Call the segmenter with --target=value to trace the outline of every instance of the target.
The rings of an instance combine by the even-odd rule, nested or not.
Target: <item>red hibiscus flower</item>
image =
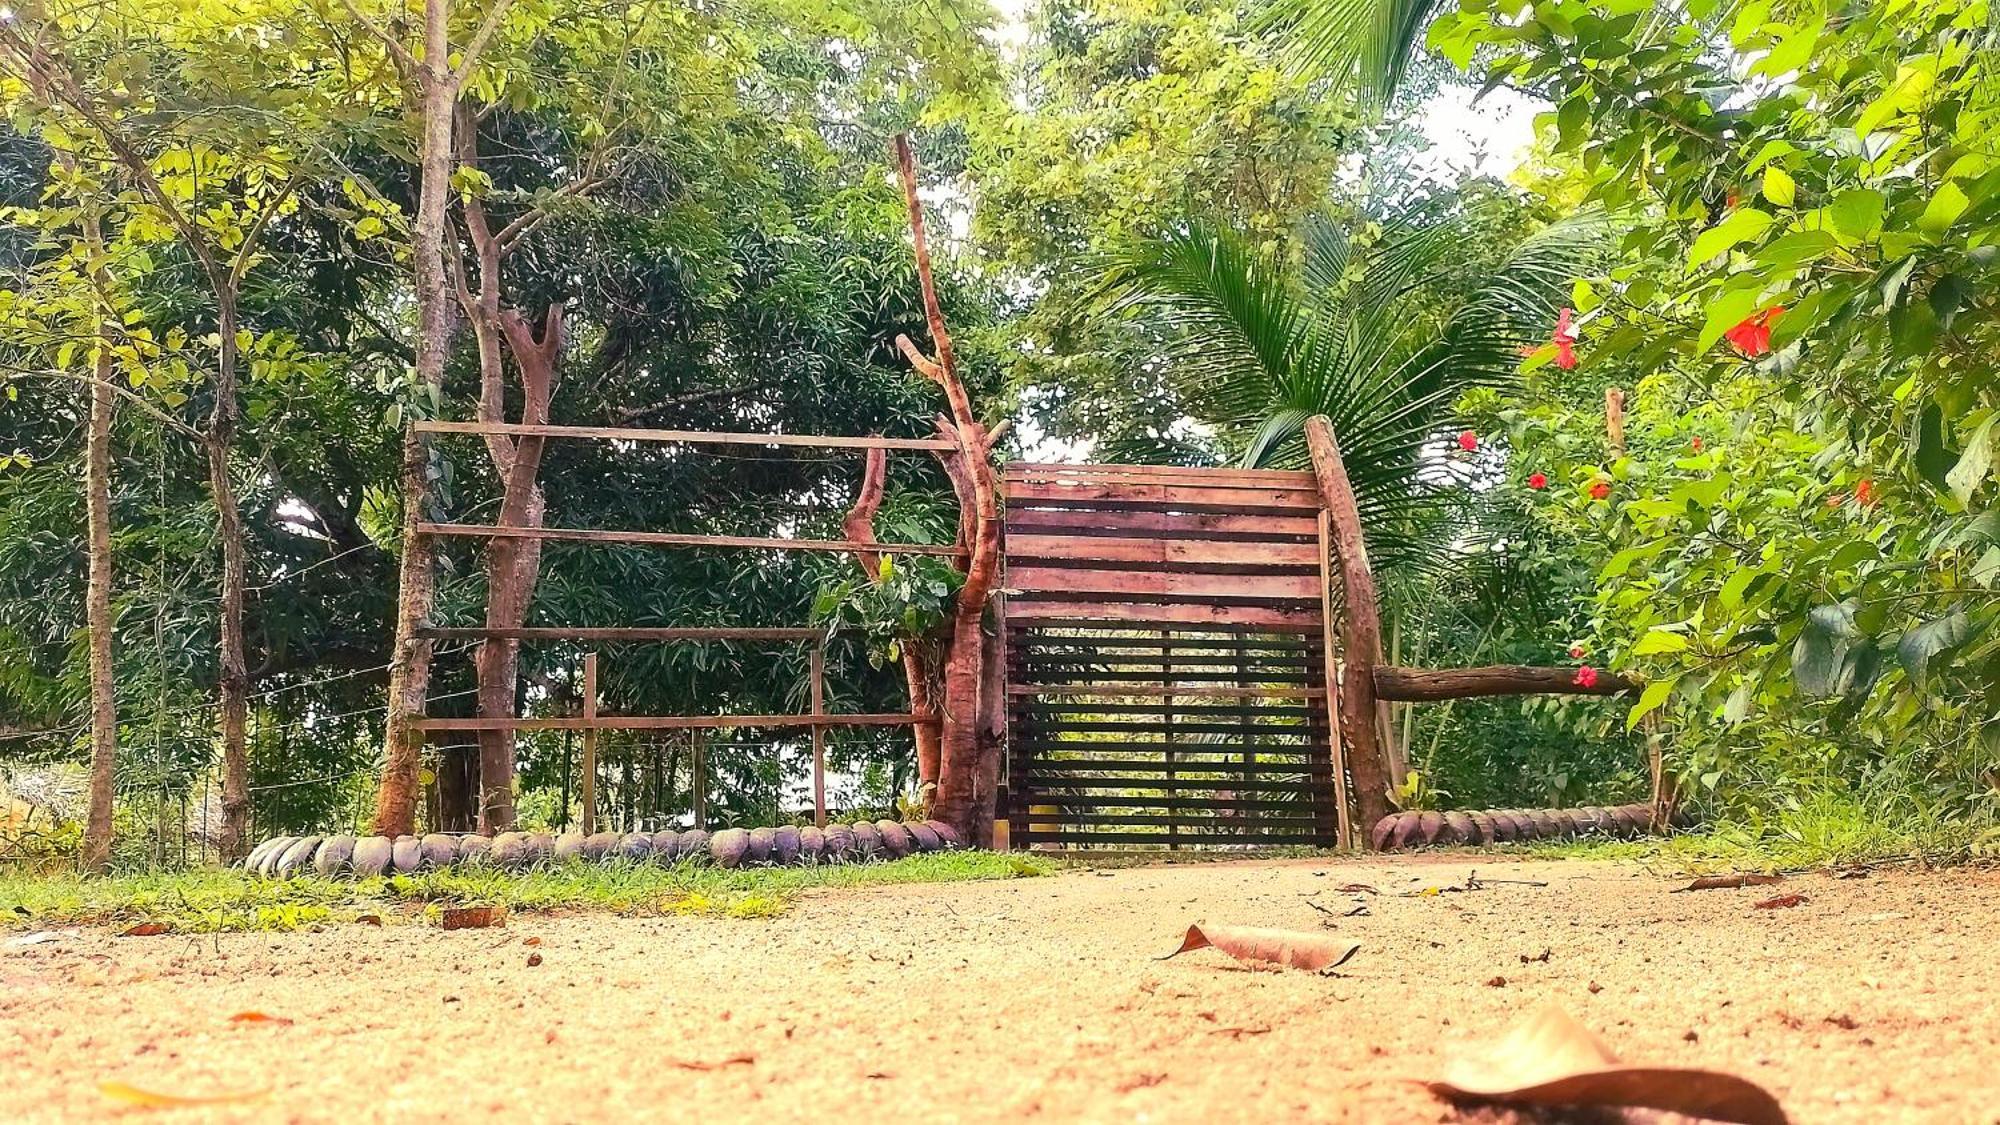
[[[1758,358],[1771,352],[1771,326],[1785,310],[1782,306],[1773,306],[1753,314],[1726,331],[1723,336],[1738,352],[1747,358]]]
[[[1601,480],[1594,483],[1588,491],[1592,499],[1601,500],[1608,498],[1612,490],[1610,483]]]
[[[1874,499],[1873,493],[1874,487],[1872,479],[1863,479],[1857,483],[1854,492],[1856,502],[1865,507],[1871,505]]]
[[[1559,369],[1568,370],[1575,368],[1578,362],[1574,349],[1574,345],[1577,339],[1577,332],[1572,322],[1573,312],[1572,308],[1564,307],[1560,311],[1551,342],[1558,352],[1554,363]]]
[[[1703,438],[1696,436],[1691,439],[1691,449],[1695,452],[1701,452],[1704,446]]]
[[[1527,479],[1527,483],[1530,488],[1534,490],[1541,490],[1545,488],[1548,482],[1548,477],[1543,473],[1538,471],[1529,475]]]
[[[1586,654],[1585,648],[1580,644],[1572,644],[1568,650],[1568,655],[1573,659],[1582,659]]]
[[[1573,682],[1577,686],[1585,688],[1594,687],[1598,679],[1598,672],[1594,667],[1586,665],[1577,669]]]
[[[1478,446],[1478,437],[1474,431],[1468,430],[1462,432],[1458,435],[1457,442],[1460,448],[1467,452],[1475,451]]]

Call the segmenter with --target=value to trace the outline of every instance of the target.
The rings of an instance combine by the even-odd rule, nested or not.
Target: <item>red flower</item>
[[[1586,665],[1577,669],[1573,682],[1577,686],[1585,688],[1594,687],[1598,679],[1598,672],[1594,667]]]
[[[1694,452],[1698,452],[1702,451],[1704,443],[1700,436],[1694,436],[1691,440],[1691,447]]]
[[[1601,480],[1594,483],[1588,491],[1591,498],[1597,500],[1605,500],[1611,493],[1612,489],[1610,483]]]
[[[1577,339],[1577,331],[1572,323],[1573,309],[1564,306],[1560,311],[1551,342],[1558,352],[1554,363],[1559,369],[1568,370],[1575,368],[1578,362],[1574,349],[1574,345]]]
[[[1768,354],[1771,350],[1771,326],[1785,310],[1782,306],[1773,306],[1753,314],[1725,332],[1724,337],[1736,350],[1747,358],[1755,358]]]
[[[1478,446],[1478,437],[1474,431],[1468,430],[1460,433],[1457,439],[1459,447],[1466,452],[1474,452]]]
[[[1865,507],[1873,504],[1873,484],[1872,479],[1863,479],[1855,486],[1854,495],[1857,503]]]
[[[1572,644],[1568,650],[1568,655],[1573,659],[1582,659],[1586,654],[1585,648],[1580,644]]]
[[[1529,475],[1527,479],[1527,483],[1530,488],[1534,490],[1541,490],[1545,488],[1548,482],[1548,477],[1543,473],[1538,471]]]

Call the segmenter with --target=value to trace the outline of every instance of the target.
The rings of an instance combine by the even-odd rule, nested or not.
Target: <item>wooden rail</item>
[[[795,642],[816,640],[825,635],[823,630],[799,627],[583,627],[537,626],[504,628],[482,627],[445,627],[424,625],[417,628],[415,635],[422,639],[442,640],[597,641],[670,642],[733,641]]]
[[[1615,696],[1640,691],[1643,685],[1619,674],[1600,670],[1589,687],[1576,681],[1577,669],[1512,665],[1496,665],[1445,669],[1424,669],[1379,665],[1372,671],[1376,697],[1396,702],[1416,702],[1503,695],[1556,694]]]
[[[694,444],[777,446],[829,449],[873,449],[950,452],[958,449],[955,443],[939,439],[779,434],[717,431],[686,431],[682,430],[435,421],[418,421],[411,426],[416,433],[471,435],[498,435]]]
[[[598,529],[550,528],[419,522],[415,529],[418,533],[439,536],[532,539],[595,542],[629,545],[681,547],[711,547],[838,552],[847,553],[859,550],[908,555],[958,556],[966,553],[964,548],[950,545],[883,543],[863,543],[856,541],[730,536]]]
[[[684,729],[850,727],[873,726],[912,726],[940,721],[935,717],[903,713],[661,716],[620,716],[517,718],[512,717],[428,718],[412,720],[411,728],[429,732],[461,732],[495,730],[661,730]]]

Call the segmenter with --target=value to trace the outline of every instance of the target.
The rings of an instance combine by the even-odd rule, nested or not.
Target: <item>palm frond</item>
[[[1104,313],[1114,315],[1144,304],[1169,314],[1177,330],[1168,344],[1169,358],[1186,373],[1202,381],[1231,384],[1280,378],[1287,369],[1304,313],[1274,266],[1237,234],[1205,221],[1192,221],[1110,259],[1094,298]]]
[[[1444,0],[1276,0],[1256,23],[1259,29],[1281,40],[1298,70],[1354,85],[1372,105],[1384,105],[1394,96],[1415,57],[1422,50],[1425,30]]]

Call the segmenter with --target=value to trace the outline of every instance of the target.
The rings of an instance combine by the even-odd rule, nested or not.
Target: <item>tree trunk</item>
[[[247,575],[245,532],[227,461],[236,429],[236,294],[219,290],[218,361],[210,423],[203,440],[211,490],[216,507],[222,559],[220,619],[220,694],[223,779],[220,854],[225,863],[237,860],[245,849],[250,807],[246,734],[249,686],[245,653],[244,624]]]
[[[878,543],[873,521],[885,497],[887,450],[876,448],[866,451],[863,478],[855,503],[843,520],[843,530],[849,540],[870,545]],[[901,638],[901,656],[912,714],[934,717],[938,714],[929,669],[937,664],[937,644],[931,637]],[[913,728],[920,800],[928,807],[934,797],[940,766],[940,731],[935,723],[920,723]],[[870,550],[858,550],[855,557],[867,581],[881,582],[881,553]]]
[[[420,515],[412,499],[424,495],[428,444],[413,434],[405,437],[402,471],[405,506],[397,613],[390,661],[384,768],[373,825],[375,833],[393,835],[413,832],[420,751],[409,730],[409,721],[425,711],[431,648],[415,636],[415,630],[429,615],[434,597],[435,544],[413,532]],[[457,87],[449,71],[449,0],[424,0],[424,50],[418,73],[423,131],[419,160],[419,201],[413,229],[415,293],[419,323],[414,363],[420,384],[433,391],[441,390],[451,328],[450,297],[443,258],[444,234],[454,160],[453,129]]]
[[[111,598],[113,579],[110,527],[110,447],[115,399],[109,382],[115,375],[109,342],[101,340],[91,390],[86,477],[88,540],[88,572],[87,609],[91,711],[91,761],[89,803],[80,865],[86,873],[100,874],[107,870],[112,843],[118,725],[113,676],[113,620]],[[95,219],[91,219],[91,241],[95,244]]]

